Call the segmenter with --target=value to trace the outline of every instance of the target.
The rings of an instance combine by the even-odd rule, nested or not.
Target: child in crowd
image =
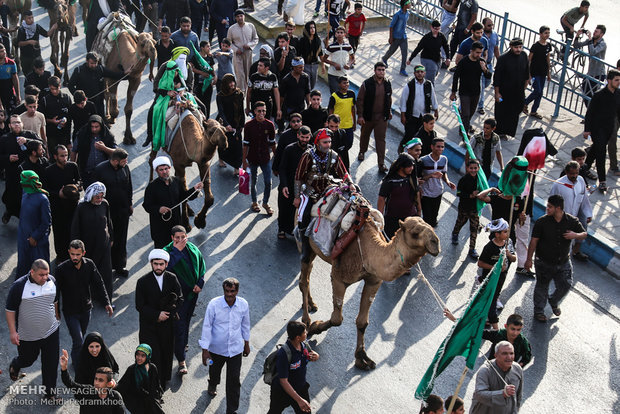
[[[444,412],[443,408],[444,402],[442,398],[436,395],[431,394],[426,400],[424,405],[420,409],[420,414],[443,414]]]
[[[522,332],[523,326],[524,326],[523,317],[517,314],[511,314],[508,318],[504,328],[500,330],[484,330],[482,335],[483,339],[491,341],[492,345],[488,355],[488,359],[491,359],[495,357],[495,345],[501,341],[508,341],[514,346],[514,361],[520,364],[521,367],[525,367],[532,359],[531,348],[530,344]]]
[[[320,91],[315,89],[310,92],[310,106],[309,106],[301,112],[303,123],[310,128],[313,134],[318,130],[327,126],[327,121],[328,113],[327,109],[321,106],[322,102],[322,95]]]
[[[345,76],[341,76],[338,80],[339,90],[331,94],[328,106],[328,114],[336,114],[340,116],[340,128],[346,131],[349,142],[353,142],[353,136],[356,126],[355,122],[356,116],[356,97],[354,92],[349,89],[349,79]]]
[[[493,299],[488,314],[488,320],[494,330],[498,330],[498,321],[497,310],[498,298],[506,278],[508,268],[510,264],[516,260],[516,255],[513,250],[512,244],[509,240],[509,227],[507,221],[500,218],[489,223],[486,228],[490,233],[490,241],[485,245],[478,261],[478,265],[482,270],[477,282],[482,283],[499,260],[502,249],[506,248],[506,258],[503,264]]]
[[[353,48],[354,52],[356,52],[359,45],[359,40],[362,34],[365,27],[366,18],[362,11],[363,7],[361,3],[355,3],[354,8],[354,13],[348,16],[345,21],[345,29],[347,29],[347,36],[350,44]]]
[[[477,176],[479,168],[479,162],[476,160],[469,160],[467,164],[467,173],[459,181],[457,185],[457,196],[459,197],[458,214],[452,233],[452,244],[458,244],[458,236],[461,229],[465,223],[469,220],[470,224],[470,243],[468,255],[474,260],[477,260],[479,256],[475,248],[478,230],[479,218],[477,208]]]
[[[592,179],[593,173],[591,170],[585,168],[584,163],[585,165],[585,160],[587,155],[586,151],[581,147],[575,147],[571,152],[571,160],[578,162],[580,167],[579,171],[579,175],[583,178],[586,184],[586,188],[587,188],[592,192],[588,183],[588,179]],[[560,175],[560,177],[564,176],[566,173],[564,169],[563,169]]]
[[[219,93],[221,86],[221,80],[225,74],[229,73],[234,74],[232,62],[234,54],[231,49],[231,42],[229,38],[224,38],[221,43],[221,49],[214,52],[213,55],[214,58],[217,63],[217,76],[216,89]]]
[[[454,414],[465,414],[464,400],[459,397],[456,397],[456,400],[452,409],[451,413]],[[454,396],[452,395],[451,395],[446,398],[444,408],[445,406],[445,413],[447,414],[451,414],[447,411],[449,408],[451,403]]]
[[[472,149],[476,157],[481,163],[481,167],[488,181],[496,158],[499,164],[500,171],[503,170],[503,159],[501,149],[502,151],[499,135],[494,132],[497,124],[495,118],[489,118],[484,121],[483,127],[483,131],[474,135],[471,140]],[[466,153],[466,159],[470,159],[468,153]]]

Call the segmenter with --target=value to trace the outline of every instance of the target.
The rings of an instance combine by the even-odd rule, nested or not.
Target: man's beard
[[[298,145],[303,149],[306,149],[308,146],[308,142],[306,142],[298,141]]]
[[[165,269],[153,269],[153,273],[158,276],[160,276],[164,273]]]

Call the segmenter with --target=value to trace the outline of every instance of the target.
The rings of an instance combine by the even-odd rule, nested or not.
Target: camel
[[[133,102],[134,96],[140,84],[143,71],[149,61],[149,74],[152,79],[157,54],[154,40],[151,33],[141,33],[136,35],[135,26],[127,27],[127,20],[121,21],[120,12],[114,12],[114,19],[117,26],[118,34],[115,40],[103,39],[102,35],[107,37],[107,33],[100,31],[93,44],[93,49],[102,55],[102,62],[109,70],[118,71],[121,64],[126,69],[131,68],[130,73],[121,78],[129,81],[128,89],[126,94],[127,98],[124,109],[126,125],[124,135],[123,144],[132,145],[136,142],[131,131],[131,118],[133,111]],[[114,123],[119,113],[117,91],[120,80],[114,81],[106,78],[106,91],[105,95],[106,107],[106,118],[110,124]]]
[[[75,14],[70,11],[72,6],[68,6],[66,0],[56,0],[52,8],[48,9],[48,13],[50,22],[50,28],[53,24],[57,24],[57,29],[52,33],[50,38],[51,50],[50,60],[54,67],[54,75],[63,79],[63,74],[61,67],[64,69],[64,76],[63,85],[68,85],[69,79],[68,67],[69,55],[69,48],[73,35],[73,28],[75,24]],[[58,65],[59,49],[61,58],[60,66]]]
[[[227,148],[226,130],[215,119],[208,119],[203,125],[192,115],[185,117],[182,121],[181,126],[175,135],[170,147],[164,150],[170,155],[175,171],[175,176],[182,180],[185,190],[187,187],[185,169],[194,163],[198,164],[200,177],[204,184],[205,200],[202,208],[193,221],[195,226],[201,229],[206,227],[206,214],[209,208],[213,205],[214,197],[211,191],[210,178],[210,162],[218,147],[223,150]],[[157,155],[157,151],[151,151],[149,160],[150,170],[150,180],[153,180],[153,172],[152,163]],[[182,207],[187,209],[187,203]],[[183,223],[189,228],[188,223]]]
[[[32,9],[32,0],[6,0],[5,3],[10,8],[10,14],[8,15],[9,25],[9,29],[13,31],[11,37],[12,50],[18,73],[21,69],[19,54],[19,48],[17,45],[17,30],[23,19],[23,13]]]
[[[411,217],[399,222],[400,226],[391,241],[387,242],[381,232],[379,226],[370,218],[358,234],[358,241],[354,240],[334,261],[322,254],[318,247],[310,240],[313,253],[307,263],[302,262],[299,286],[303,296],[302,320],[308,327],[308,336],[316,335],[332,327],[341,325],[343,319],[342,310],[346,288],[355,283],[364,280],[359,312],[356,320],[357,332],[357,345],[355,353],[355,366],[363,370],[375,369],[376,363],[367,356],[365,348],[364,334],[369,322],[369,310],[382,281],[392,281],[400,277],[423,257],[427,253],[437,257],[440,251],[440,242],[432,227],[418,217]],[[333,311],[329,320],[325,321],[318,320],[311,323],[309,312],[318,310],[310,294],[310,276],[316,255],[332,265],[331,276],[333,300]]]
[[[90,6],[91,0],[79,0],[79,2],[82,8],[82,22],[84,23],[87,21],[88,13]],[[76,5],[72,5],[72,12],[75,17],[76,9]]]

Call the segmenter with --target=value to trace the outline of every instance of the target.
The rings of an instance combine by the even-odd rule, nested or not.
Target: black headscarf
[[[415,175],[415,168],[416,164],[415,160],[412,156],[405,152],[398,155],[398,157],[391,166],[387,174],[384,178],[383,181],[393,178],[399,177],[398,172],[401,168],[414,167],[413,173],[409,177],[410,184],[415,191],[419,190],[418,189],[417,179]]]
[[[110,367],[114,373],[118,373],[119,369],[118,365],[105,343],[101,334],[97,332],[93,332],[88,334],[85,338],[82,346],[80,352],[76,369],[76,382],[83,384],[93,384],[93,382],[97,368],[104,367]],[[95,341],[101,345],[101,349],[97,357],[93,357],[88,350],[88,346]]]

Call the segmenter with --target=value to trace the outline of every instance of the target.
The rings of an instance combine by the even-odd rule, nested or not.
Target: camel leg
[[[69,73],[68,69],[69,57],[69,53],[70,43],[72,39],[72,33],[65,33],[64,36],[65,37],[64,42],[64,49],[62,52],[61,62],[61,66],[64,70],[63,82],[63,86],[68,86],[69,82]]]
[[[348,285],[340,281],[341,280],[332,274],[331,278],[332,282],[333,310],[330,319],[326,321],[316,321],[311,324],[308,330],[308,336],[320,333],[327,330],[333,326],[340,326],[343,319],[342,311],[344,299],[344,295]]]
[[[317,255],[312,251],[307,261],[301,261],[301,269],[299,283],[299,287],[301,291],[302,295],[302,320],[309,328],[311,321],[309,313],[312,310],[308,307],[310,306],[309,300],[310,296],[310,279],[311,273],[313,266],[313,261]]]
[[[213,205],[214,201],[214,197],[211,190],[210,167],[210,163],[206,161],[206,163],[199,165],[199,170],[200,178],[203,179],[204,189],[203,187],[204,195],[204,203],[202,208],[196,216],[194,220],[194,223],[197,228],[202,229],[206,227],[206,215],[209,208]]]
[[[181,180],[183,189],[187,191],[187,185],[185,172],[186,166],[184,165],[175,164],[173,159],[174,168],[176,177]],[[181,223],[188,233],[191,231],[192,227],[189,222],[187,211],[188,207],[187,201],[182,206],[182,223]]]
[[[367,370],[374,369],[376,366],[375,362],[368,357],[365,350],[364,334],[369,322],[369,313],[370,307],[382,282],[382,281],[376,278],[373,278],[374,280],[365,279],[360,304],[360,309],[356,319],[357,333],[357,345],[355,355],[355,366],[363,370]]]
[[[127,92],[126,103],[124,109],[126,125],[124,136],[123,143],[127,145],[134,145],[136,141],[132,134],[131,129],[131,119],[133,111],[133,100],[141,80],[139,75],[136,77],[128,77],[129,83]]]
[[[54,75],[61,78],[62,74],[61,69],[58,63],[59,49],[59,38],[58,40],[59,34],[56,30],[50,40],[51,47],[50,60],[54,68]]]
[[[109,90],[109,98],[107,110],[108,114],[109,114],[110,124],[113,124],[118,116],[119,112],[118,103],[118,97],[117,92],[119,83],[115,83]]]

